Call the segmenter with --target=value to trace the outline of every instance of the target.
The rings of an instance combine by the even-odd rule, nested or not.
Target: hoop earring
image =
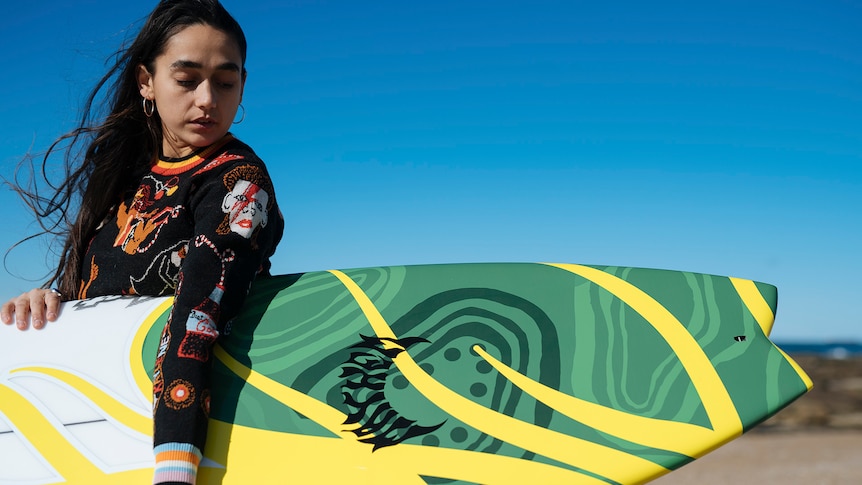
[[[154,100],[151,100],[146,98],[142,98],[142,105],[145,116],[149,118],[152,117],[155,111],[155,104]],[[147,103],[149,100],[149,104]]]
[[[240,103],[238,107],[242,109],[242,114],[240,119],[238,120],[240,121],[233,121],[232,125],[233,124],[236,125],[242,123],[245,117],[245,110],[244,106]]]

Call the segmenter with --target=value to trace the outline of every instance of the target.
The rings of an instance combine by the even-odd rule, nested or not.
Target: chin
[[[219,134],[215,134],[199,135],[192,137],[190,137],[189,144],[197,148],[204,148],[211,145],[215,143],[224,137],[227,132],[220,132]]]

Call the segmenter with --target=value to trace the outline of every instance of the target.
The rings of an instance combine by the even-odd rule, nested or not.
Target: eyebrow
[[[187,60],[178,60],[170,65],[172,70],[181,69],[202,69],[203,65],[198,62]],[[216,67],[216,70],[224,70],[234,72],[240,72],[240,67],[236,63],[228,61]]]

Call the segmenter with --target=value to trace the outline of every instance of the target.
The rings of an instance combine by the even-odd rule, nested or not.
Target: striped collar
[[[209,146],[198,149],[186,156],[181,158],[172,158],[161,155],[154,161],[151,167],[152,172],[161,175],[175,175],[183,173],[193,169],[211,157],[213,153],[221,148],[229,142],[236,138],[230,133],[227,133],[223,138]]]

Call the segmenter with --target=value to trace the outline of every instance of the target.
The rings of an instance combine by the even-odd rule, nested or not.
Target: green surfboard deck
[[[448,389],[494,413],[657,463],[656,471],[673,470],[735,435],[715,437],[716,443],[698,443],[684,449],[664,449],[639,442],[637,436],[619,436],[561,412],[512,383],[474,350],[477,345],[513,370],[546,387],[616,411],[653,420],[654,433],[662,433],[662,421],[684,423],[710,430],[714,427],[703,400],[676,349],[639,310],[596,282],[558,267],[536,264],[462,264],[358,269],[343,272],[369,299],[407,352],[426,374]],[[350,416],[343,429],[366,428],[355,432],[356,438],[379,450],[392,446],[431,446],[493,454],[546,464],[613,483],[628,473],[603,476],[587,463],[568,462],[499,438],[493,429],[483,429],[452,415],[415,386],[386,353],[384,341],[376,334],[355,298],[331,272],[321,272],[262,279],[255,286],[244,313],[222,345],[226,353],[242,365]],[[684,272],[620,267],[592,267],[641,290],[673,316],[702,353],[725,388],[743,432],[750,429],[808,390],[806,379],[770,340],[729,278]],[[332,431],[250,384],[222,363],[216,366],[213,419],[274,432],[334,438]],[[774,315],[777,291],[772,285],[753,284]],[[151,333],[143,354],[154,355],[161,321]],[[456,477],[425,477],[425,483],[453,483]]]

